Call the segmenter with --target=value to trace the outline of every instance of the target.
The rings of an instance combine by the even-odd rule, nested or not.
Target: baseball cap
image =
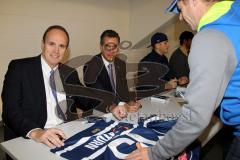
[[[173,0],[173,1],[170,6],[166,9],[166,13],[167,12],[179,13],[180,11],[177,6],[177,4],[178,0]]]
[[[164,42],[162,41],[167,41],[168,39],[167,35],[166,34],[157,32],[157,33],[154,34],[151,38],[151,46],[153,46],[157,43]]]

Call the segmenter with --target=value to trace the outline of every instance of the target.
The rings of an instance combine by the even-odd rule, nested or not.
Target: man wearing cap
[[[208,125],[215,110],[219,107],[221,121],[226,125],[233,127],[234,130],[233,135],[235,136],[226,157],[227,160],[235,160],[240,159],[240,94],[239,90],[240,82],[240,67],[239,63],[240,53],[240,48],[239,44],[240,40],[240,27],[240,0],[230,1],[204,0],[174,0],[174,1],[167,11],[180,12],[180,20],[184,20],[190,25],[193,30],[197,30],[198,32],[193,39],[189,58],[190,76],[190,82],[187,88],[185,96],[188,102],[187,104],[182,107],[183,116],[179,118],[175,126],[166,134],[164,138],[158,141],[156,145],[147,149],[140,147],[126,158],[135,160],[146,159],[158,160],[161,159],[166,159],[179,153],[189,144],[197,138]],[[184,116],[185,112],[191,112],[190,117]]]
[[[179,37],[180,47],[175,50],[172,55],[169,61],[169,66],[173,74],[178,80],[179,85],[183,85],[188,83],[189,81],[189,69],[188,60],[188,56],[190,49],[192,40],[194,36],[195,35],[191,32],[189,31],[185,31],[181,33]]]
[[[169,46],[167,34],[157,32],[151,37],[151,41],[152,51],[141,60],[139,64],[139,70],[141,70],[143,66],[142,64],[145,62],[153,62],[153,65],[158,64],[164,65],[167,69],[167,73],[162,77],[160,78],[166,81],[170,81],[166,84],[169,84],[167,88],[168,89],[175,88],[176,86],[176,79],[172,79],[174,78],[172,72],[169,68],[169,65],[167,57],[164,55],[168,53]],[[163,76],[161,75],[156,75],[159,76]]]

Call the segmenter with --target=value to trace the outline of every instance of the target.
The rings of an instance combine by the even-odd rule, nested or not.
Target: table
[[[7,153],[14,159],[23,160],[33,160],[31,159],[38,160],[46,159],[57,160],[64,160],[64,158],[59,157],[50,152],[48,147],[43,144],[39,143],[29,139],[25,139],[21,137],[15,139],[4,142],[0,144],[1,148]],[[156,114],[163,118],[174,118],[181,115],[180,111],[181,107],[182,100],[174,97],[170,97],[170,98],[166,100],[153,97],[149,97],[141,100],[142,108],[138,111],[140,112],[128,114],[128,117],[122,121],[132,123],[136,123],[139,117],[146,117],[152,114]],[[81,120],[78,120],[63,124],[56,127],[63,130],[67,137],[69,137],[87,128],[92,125],[87,123]],[[221,129],[221,123],[217,117],[213,117],[213,118],[209,126],[199,138],[203,146]],[[100,115],[103,113],[95,111],[94,114]],[[111,116],[111,113],[106,116]]]
[[[20,160],[63,160],[66,159],[61,157],[54,155],[56,154],[51,153],[49,147],[43,144],[35,142],[34,140],[29,139],[25,139],[21,137],[7,141],[1,143],[0,146],[3,150],[5,152],[10,155],[13,159]],[[87,124],[86,121],[78,120],[70,122],[60,125],[56,127],[60,129],[65,133],[67,137],[70,137],[76,133],[85,129],[92,125],[93,124]],[[96,115],[100,116],[104,113],[94,110],[93,114]]]
[[[39,143],[36,142],[30,139],[25,139],[21,137],[15,139],[4,142],[1,143],[1,146],[4,151],[10,155],[13,159],[20,160],[64,160],[64,158],[62,158],[50,152],[48,147],[43,144]],[[67,137],[69,137],[80,131],[86,129],[90,125],[92,124],[84,124],[80,121],[73,121],[57,127],[63,130]]]

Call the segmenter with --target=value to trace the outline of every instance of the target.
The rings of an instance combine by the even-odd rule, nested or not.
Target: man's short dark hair
[[[118,39],[118,43],[120,43],[120,37],[118,33],[116,31],[112,30],[105,30],[101,35],[100,40],[100,44],[103,45],[104,41],[104,39],[105,37],[116,38]]]
[[[49,27],[48,27],[43,36],[43,43],[45,43],[46,37],[49,31],[50,33],[50,31],[55,29],[63,31],[66,35],[68,40],[67,43],[67,48],[69,45],[69,41],[70,41],[68,32],[67,32],[65,28],[59,25],[54,25]]]
[[[192,40],[194,36],[194,34],[192,32],[188,31],[184,31],[184,33],[183,31],[179,37],[180,43],[181,46],[183,44],[185,40],[187,40],[191,39]]]

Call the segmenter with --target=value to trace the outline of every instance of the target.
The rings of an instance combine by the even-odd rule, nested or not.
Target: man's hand
[[[137,143],[136,146],[137,146],[137,150],[134,151],[126,157],[126,160],[149,160],[147,149],[148,148],[143,148],[140,143]]]
[[[127,117],[127,111],[125,106],[126,104],[122,105],[119,105],[114,107],[111,111],[114,116],[119,120],[120,120]]]
[[[29,137],[37,142],[42,143],[50,147],[51,148],[59,147],[64,146],[63,140],[67,139],[66,138],[65,134],[60,130],[56,128],[52,128],[44,130],[42,129],[37,129],[30,132]]]
[[[129,112],[136,112],[142,107],[139,101],[131,101],[127,103],[129,105],[125,105],[125,107],[128,113]]]
[[[165,89],[173,89],[177,87],[177,79],[175,78],[173,79],[172,79],[165,84]]]
[[[180,77],[178,80],[178,84],[180,85],[184,85],[188,83],[189,83],[189,81],[188,77],[184,76]]]

